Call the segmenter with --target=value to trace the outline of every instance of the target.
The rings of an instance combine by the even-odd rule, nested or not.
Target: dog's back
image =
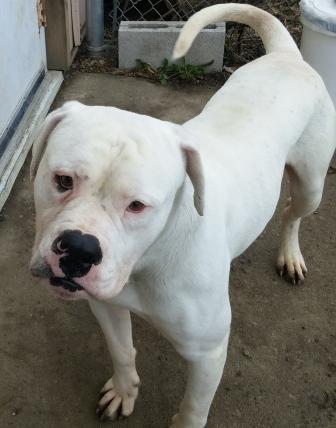
[[[218,22],[231,20],[249,25],[261,36],[266,50],[266,55],[240,68],[210,100],[200,115],[186,123],[184,127],[196,136],[205,164],[210,163],[209,170],[221,171],[226,190],[217,196],[235,201],[236,215],[231,213],[233,220],[228,227],[233,235],[234,255],[238,255],[257,237],[273,214],[278,200],[283,171],[286,164],[291,180],[292,207],[298,217],[306,215],[315,209],[320,202],[324,179],[336,142],[336,116],[334,107],[321,78],[303,59],[295,43],[286,29],[275,17],[253,6],[234,4],[227,4],[208,7],[195,14],[185,25],[176,43],[173,57],[178,58],[186,54],[197,34],[204,26]],[[290,252],[299,254],[297,237],[295,237],[295,250]],[[257,224],[250,222],[249,218],[258,219]],[[245,212],[248,218],[241,218]]]

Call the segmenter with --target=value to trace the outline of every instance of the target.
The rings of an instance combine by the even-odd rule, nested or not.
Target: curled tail
[[[174,47],[173,56],[174,60],[182,57],[187,53],[198,33],[207,25],[225,21],[232,21],[248,25],[255,30],[262,40],[267,54],[273,52],[291,52],[301,57],[300,52],[289,33],[279,20],[270,14],[256,7],[250,5],[230,3],[216,5],[205,8],[193,15],[184,26]]]

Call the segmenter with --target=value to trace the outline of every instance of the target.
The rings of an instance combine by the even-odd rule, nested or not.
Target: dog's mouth
[[[83,290],[85,289],[80,285],[75,282],[70,278],[66,277],[50,277],[49,280],[51,285],[55,287],[61,287],[68,291],[72,293]]]

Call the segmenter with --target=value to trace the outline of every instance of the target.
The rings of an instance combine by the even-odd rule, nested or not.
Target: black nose
[[[88,234],[84,234],[79,230],[66,230],[57,238],[55,240],[52,245],[52,251],[62,256],[59,261],[59,266],[66,276],[73,278],[74,277],[80,277],[86,275],[90,270],[92,266],[100,263],[102,259],[102,253],[99,241],[95,236]]]

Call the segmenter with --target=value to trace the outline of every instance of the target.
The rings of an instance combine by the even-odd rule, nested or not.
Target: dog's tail
[[[232,21],[248,25],[254,29],[261,38],[265,47],[267,54],[273,52],[291,52],[301,57],[300,52],[291,36],[281,22],[270,14],[256,7],[250,5],[229,3],[216,5],[205,8],[193,15],[184,26],[175,45],[172,58],[175,60],[182,57],[187,53],[198,33],[207,25],[225,21]]]

